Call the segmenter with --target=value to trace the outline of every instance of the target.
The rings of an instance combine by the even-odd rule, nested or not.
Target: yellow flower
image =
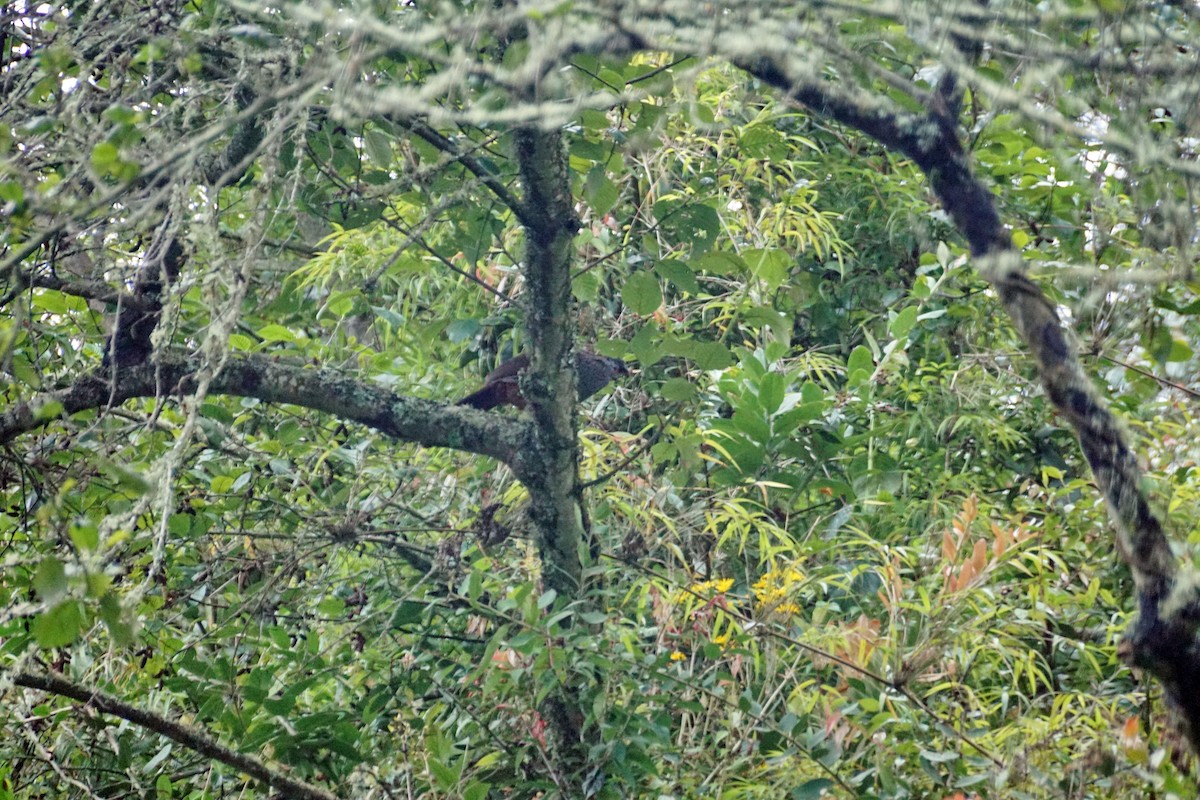
[[[703,594],[709,590],[713,590],[716,593],[724,593],[730,590],[733,585],[734,580],[730,578],[725,578],[695,583],[690,587],[691,591],[699,594]]]

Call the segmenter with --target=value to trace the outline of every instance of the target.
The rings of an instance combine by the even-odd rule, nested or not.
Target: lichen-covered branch
[[[19,686],[72,699],[97,712],[113,715],[167,738],[201,755],[231,767],[290,797],[306,800],[336,800],[336,795],[288,775],[253,756],[230,749],[203,732],[175,720],[137,707],[101,690],[76,683],[55,672],[19,672],[11,676],[13,683]]]
[[[1181,573],[1161,524],[1140,487],[1141,473],[1120,424],[1099,395],[1077,357],[1070,336],[1044,292],[1026,276],[1023,263],[999,217],[991,191],[974,174],[960,140],[956,121],[938,96],[932,96],[925,114],[866,106],[838,93],[836,88],[789,75],[785,62],[770,58],[738,61],[739,66],[813,111],[868,134],[890,148],[909,156],[929,178],[932,187],[968,244],[983,274],[992,284],[1018,332],[1030,350],[1049,399],[1071,425],[1116,522],[1119,551],[1131,569],[1137,585],[1139,616],[1125,640],[1130,660],[1159,677],[1193,747],[1200,752],[1200,694],[1194,690],[1200,677],[1200,640],[1197,636],[1200,603],[1194,578]]]
[[[526,279],[528,287],[526,321],[532,345],[531,366],[525,392],[537,431],[538,448],[524,455],[517,467],[518,475],[531,489],[535,519],[544,534],[541,543],[545,583],[567,598],[576,595],[582,566],[579,558],[582,529],[575,490],[577,467],[575,424],[575,371],[569,357],[575,324],[571,318],[570,269],[573,253],[572,244],[578,224],[569,191],[566,156],[559,132],[525,128],[514,132],[515,148],[525,190],[523,204],[529,224],[526,228]]]
[[[533,221],[525,218],[526,206],[517,199],[501,179],[479,159],[469,153],[465,152],[452,141],[422,120],[415,119],[397,118],[395,122],[462,165],[473,174],[495,195],[497,199],[512,211],[523,225],[529,226]]]
[[[582,579],[581,546],[584,538],[583,517],[578,490],[578,460],[575,411],[576,373],[571,355],[574,327],[571,315],[570,269],[574,255],[573,242],[578,226],[571,194],[566,152],[560,131],[523,127],[514,132],[514,145],[524,188],[522,218],[525,222],[526,323],[531,343],[531,364],[522,390],[532,413],[534,446],[522,452],[513,469],[530,491],[529,517],[536,527],[545,585],[569,601],[578,597]],[[560,784],[577,781],[586,764],[586,749],[581,731],[583,716],[576,693],[564,685],[547,697],[541,707],[554,735],[555,778]]]
[[[286,364],[261,356],[231,357],[209,387],[209,393],[258,398],[266,402],[290,404],[328,413],[342,420],[366,425],[394,438],[427,446],[444,447],[488,456],[511,463],[527,444],[528,422],[396,394],[329,369],[315,369]],[[155,361],[115,370],[102,369],[83,376],[64,389],[40,394],[29,400],[0,411],[0,444],[39,427],[59,416],[118,405],[130,399],[185,395],[190,391],[199,363],[182,356],[167,354]]]

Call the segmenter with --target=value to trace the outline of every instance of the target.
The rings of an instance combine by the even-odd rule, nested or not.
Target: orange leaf
[[[977,574],[982,574],[986,567],[988,560],[987,555],[988,549],[986,543],[981,539],[975,543],[971,560]]]
[[[1129,717],[1124,723],[1122,727],[1122,735],[1124,738],[1131,739],[1137,737],[1139,729],[1139,719],[1136,717]]]
[[[949,530],[943,532],[942,547],[942,555],[945,560],[952,561],[955,559],[957,552],[957,546]]]

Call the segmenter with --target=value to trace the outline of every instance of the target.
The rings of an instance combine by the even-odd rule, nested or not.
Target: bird
[[[519,377],[529,365],[529,355],[520,354],[502,363],[486,377],[482,387],[458,401],[457,405],[467,405],[484,411],[503,405],[511,405],[519,409],[525,408],[526,402],[519,385]],[[628,369],[621,359],[603,356],[587,351],[580,351],[575,354],[579,399],[584,399],[594,394],[620,375],[628,375]]]

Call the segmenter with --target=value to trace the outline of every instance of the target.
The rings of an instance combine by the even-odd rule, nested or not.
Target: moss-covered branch
[[[426,446],[445,447],[513,462],[526,445],[528,422],[431,401],[400,395],[329,369],[309,368],[282,363],[260,355],[231,358],[212,382],[209,393],[258,398],[266,402],[290,404],[328,413],[342,420],[366,425],[394,438]],[[167,355],[156,361],[118,369],[114,372],[104,369],[86,374],[64,389],[43,393],[0,412],[0,444],[39,427],[58,416],[113,407],[131,399],[183,395],[189,392],[200,363],[179,355]]]
[[[1028,276],[996,209],[993,193],[974,173],[959,136],[957,122],[942,96],[930,96],[925,113],[914,113],[867,104],[839,93],[836,87],[789,74],[786,62],[775,59],[738,60],[739,66],[815,112],[863,132],[912,159],[927,176],[937,196],[967,242],[984,276],[992,283],[1016,330],[1029,348],[1049,398],[1075,430],[1085,456],[1117,524],[1118,550],[1130,567],[1138,587],[1139,617],[1125,639],[1127,658],[1159,677],[1194,749],[1200,751],[1200,694],[1194,690],[1200,678],[1200,637],[1197,630],[1200,606],[1195,578],[1181,574],[1162,526],[1141,488],[1141,473],[1118,420],[1109,410],[1080,363],[1068,332],[1045,294]]]
[[[11,676],[13,683],[20,686],[75,700],[94,711],[115,716],[165,737],[201,755],[235,769],[287,796],[301,800],[336,800],[336,795],[288,775],[253,756],[235,751],[203,732],[176,720],[135,706],[101,690],[76,683],[55,672],[20,672]]]

